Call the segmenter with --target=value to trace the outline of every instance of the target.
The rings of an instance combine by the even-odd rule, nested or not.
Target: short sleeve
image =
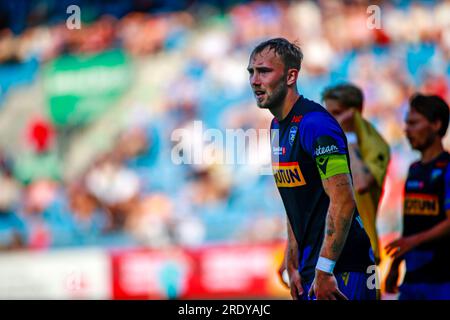
[[[337,122],[332,116],[325,112],[310,112],[302,120],[299,126],[300,140],[302,147],[315,161],[319,172],[322,179],[326,179],[336,175],[350,173],[346,141],[342,130]]]
[[[447,166],[445,176],[445,210],[447,214],[448,217],[450,217],[450,162]]]

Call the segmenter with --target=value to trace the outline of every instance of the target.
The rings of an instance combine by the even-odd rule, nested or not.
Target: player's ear
[[[431,122],[433,128],[436,132],[440,132],[439,131],[442,126],[442,124],[441,120],[437,119],[439,120],[437,120],[433,122]]]
[[[287,74],[287,86],[295,84],[297,82],[298,74],[299,70],[295,69],[288,69]]]

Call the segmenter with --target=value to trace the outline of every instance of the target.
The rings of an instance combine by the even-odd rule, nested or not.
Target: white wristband
[[[349,132],[345,133],[347,139],[347,143],[350,144],[355,144],[359,141],[358,140],[357,136],[355,132]]]
[[[320,256],[317,262],[316,267],[317,270],[320,270],[327,273],[333,274],[333,272],[336,262],[327,258],[323,257]]]

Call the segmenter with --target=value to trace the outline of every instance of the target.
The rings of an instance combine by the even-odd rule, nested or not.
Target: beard
[[[284,83],[283,79],[283,77],[274,89],[271,94],[266,93],[266,100],[261,101],[257,101],[257,104],[259,108],[266,109],[270,109],[277,108],[282,105],[283,102],[287,94],[287,92],[288,86]]]
[[[412,147],[412,148],[420,152],[422,152],[429,148],[434,142],[437,136],[437,134],[431,133],[426,137],[424,141],[415,143],[415,145],[412,144],[410,139],[410,143]]]

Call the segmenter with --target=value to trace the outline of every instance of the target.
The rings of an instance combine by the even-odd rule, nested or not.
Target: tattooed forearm
[[[335,227],[333,217],[329,215],[328,217],[327,215],[326,232],[327,236],[332,236],[335,232]]]
[[[334,254],[339,254],[342,248],[342,243],[335,240],[332,243],[332,244],[331,248]]]
[[[351,185],[350,182],[341,182],[337,184],[336,183],[336,187],[340,187],[349,186]]]
[[[326,229],[326,236],[331,238],[331,249],[334,254],[339,254],[345,242],[345,240],[339,239],[335,237],[336,232],[336,228],[333,215],[328,214],[327,218]],[[347,233],[350,227],[351,221],[351,220],[344,218],[342,218],[340,222],[345,233]]]
[[[356,205],[353,196],[353,192],[349,175],[337,175],[324,182],[324,188],[330,199],[330,203],[325,226],[325,235],[320,255],[336,261],[341,253],[345,243],[350,227]]]

